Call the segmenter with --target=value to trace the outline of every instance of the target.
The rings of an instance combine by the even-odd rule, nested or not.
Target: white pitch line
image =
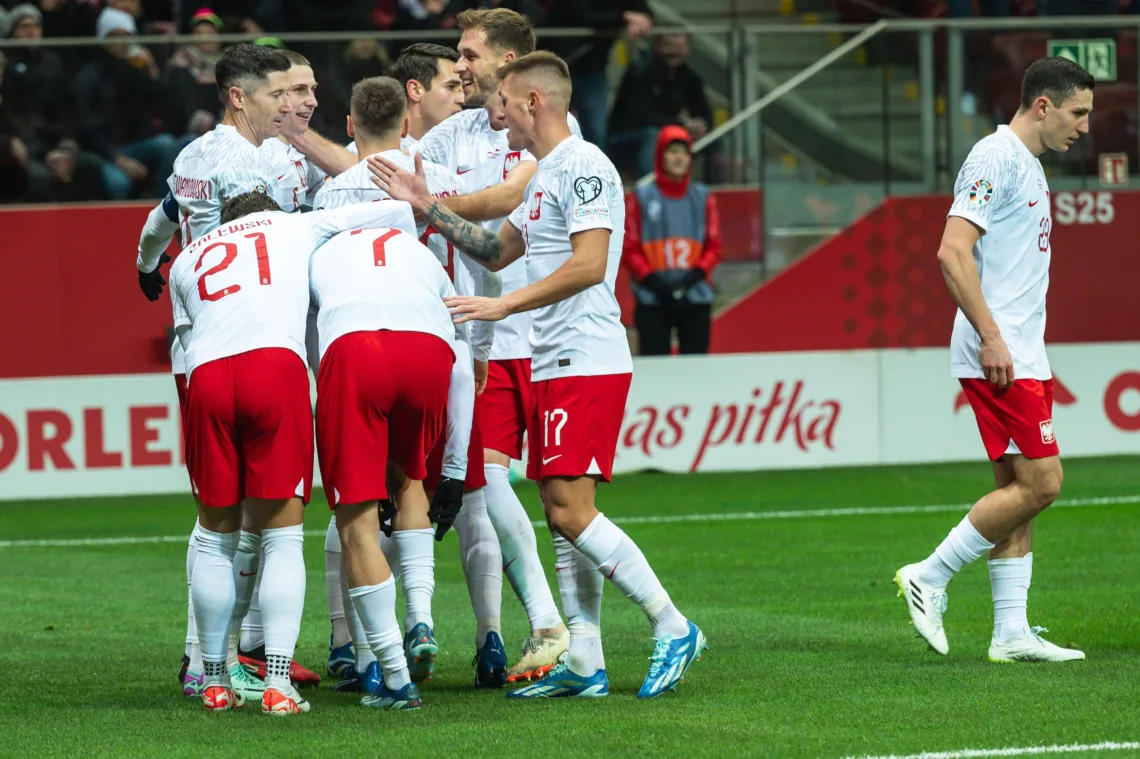
[[[1096,744],[1075,744],[1005,748],[997,749],[968,749],[940,752],[926,752],[908,755],[852,756],[845,757],[845,759],[978,759],[988,757],[1013,757],[1055,754],[1067,754],[1086,753],[1096,751],[1116,751],[1140,749],[1140,742],[1103,742]]]
[[[916,505],[768,511],[756,512],[733,512],[648,516],[615,517],[611,520],[618,524],[668,524],[672,523],[746,521],[889,515],[954,512],[968,510],[973,504],[943,504],[939,505]],[[37,539],[0,541],[0,548],[66,547],[88,547],[172,543],[187,542],[188,532],[182,535],[92,538],[86,539]],[[1065,508],[1131,504],[1140,503],[1140,495],[1060,500],[1053,504],[1052,508]],[[326,530],[306,530],[304,535],[314,537],[326,535]],[[546,527],[545,520],[536,520],[531,523],[536,528]]]

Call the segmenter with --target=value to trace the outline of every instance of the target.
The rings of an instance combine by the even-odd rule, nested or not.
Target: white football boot
[[[943,590],[937,590],[926,585],[919,580],[919,564],[913,564],[901,568],[896,574],[894,580],[899,589],[898,595],[905,599],[913,624],[919,636],[925,639],[931,649],[942,655],[947,655],[949,648],[942,621],[948,602],[947,593]]]
[[[989,650],[989,658],[991,662],[999,663],[1028,662],[1060,662],[1082,660],[1086,658],[1083,651],[1060,647],[1040,637],[1040,633],[1047,632],[1045,627],[1034,627],[1024,630],[1020,635],[1005,641],[992,640]]]

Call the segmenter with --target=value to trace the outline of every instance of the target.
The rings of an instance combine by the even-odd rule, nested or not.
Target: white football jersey
[[[1007,125],[976,143],[956,178],[954,200],[948,215],[964,218],[982,229],[983,235],[973,249],[984,298],[1013,359],[1015,379],[1050,379],[1052,375],[1045,348],[1046,303],[1051,255],[1050,237],[1052,224],[1049,187],[1040,162]],[[951,375],[958,378],[984,378],[979,358],[980,338],[961,310],[957,311],[951,341]]]
[[[464,178],[472,193],[502,183],[514,166],[523,161],[535,161],[534,157],[526,150],[512,151],[508,145],[507,130],[494,131],[487,110],[481,107],[459,111],[428,131],[416,146],[424,159],[441,165]],[[489,357],[495,360],[529,358],[532,314],[521,312],[497,323],[494,343]],[[503,294],[508,294],[526,285],[528,280],[523,262],[516,262],[500,271]],[[484,228],[497,233],[504,218],[479,222]],[[573,134],[581,136],[577,120],[568,114],[568,123]]]
[[[606,271],[604,281],[560,302],[533,311],[532,352],[532,380],[538,381],[561,377],[606,375],[632,372],[632,359],[615,292],[626,222],[624,192],[618,171],[599,148],[573,135],[561,142],[538,163],[538,170],[526,189],[526,201],[510,215],[510,221],[520,232],[524,240],[526,269],[529,282],[536,283],[554,272],[572,257],[571,234],[594,229],[610,230]]]
[[[438,336],[454,348],[455,332],[451,316],[442,299],[455,293],[452,284],[432,253],[411,234],[396,229],[371,228],[338,234],[312,255],[310,265],[311,297],[318,307],[318,332],[322,359],[331,344],[339,337],[354,332],[384,330],[420,332]]]
[[[414,155],[418,150],[418,143],[420,142],[409,134],[402,137],[400,146],[402,150],[406,152],[410,155]]]
[[[262,348],[278,347],[292,350],[305,361],[306,316],[309,308],[309,259],[316,248],[343,230],[370,226],[397,227],[414,231],[414,221],[409,204],[393,202],[382,204],[361,204],[336,210],[293,215],[275,211],[250,215],[226,224],[195,240],[176,258],[169,275],[175,327],[186,354],[186,373],[189,379],[194,369],[210,361]]]
[[[305,156],[293,146],[276,138],[265,140],[259,150],[266,154],[273,180],[268,189],[283,211],[292,212],[300,210],[303,205],[312,205],[312,197],[320,188],[327,177],[325,172],[307,160]]]
[[[173,165],[173,173],[167,182],[179,208],[183,248],[220,226],[221,210],[226,200],[259,187],[267,191],[272,184],[272,161],[232,126],[222,124],[193,141],[180,152]],[[180,342],[176,339],[170,348],[173,374],[187,374],[186,359]]]
[[[445,269],[458,294],[476,296],[497,297],[502,293],[499,275],[489,271],[456,249],[453,244],[423,221],[419,221],[417,228],[419,242],[427,246]],[[314,208],[336,208],[351,203],[389,199],[389,195],[374,184],[366,162],[361,162],[326,184],[318,193],[314,201]],[[470,322],[456,327],[457,338],[469,345],[476,360],[487,361],[491,350],[495,332],[495,322]],[[468,191],[463,179],[439,165],[423,160],[423,166],[429,189],[435,197],[464,194]],[[390,150],[378,153],[410,171],[415,171],[414,159],[400,150]]]

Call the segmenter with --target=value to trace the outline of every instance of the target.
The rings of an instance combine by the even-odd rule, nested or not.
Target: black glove
[[[664,300],[668,300],[671,296],[671,291],[660,272],[653,272],[645,277],[640,284]]]
[[[436,535],[436,540],[441,541],[446,533],[452,526],[458,515],[462,505],[463,489],[464,484],[463,480],[442,477],[432,499],[431,505],[429,509],[429,519],[437,524]]]
[[[691,288],[704,279],[704,271],[698,268],[695,268],[688,271],[675,287],[671,295],[674,300],[682,300]]]
[[[167,254],[163,253],[160,257],[159,262],[153,271],[148,273],[138,272],[138,280],[140,288],[148,300],[152,302],[157,301],[163,292],[163,286],[167,285],[167,280],[162,276],[161,269],[162,265],[172,260]]]
[[[379,517],[380,529],[386,536],[391,537],[393,531],[394,519],[396,512],[396,508],[392,500],[388,498],[379,501]]]

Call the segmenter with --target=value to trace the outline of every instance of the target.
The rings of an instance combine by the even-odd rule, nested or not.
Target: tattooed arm
[[[409,202],[414,212],[425,219],[433,228],[470,257],[491,271],[498,271],[523,256],[525,249],[520,232],[509,222],[504,222],[497,235],[472,222],[462,219],[429,192],[423,169],[421,156],[417,152],[415,159],[416,172],[413,174],[404,170],[397,164],[384,157],[372,156],[367,159],[373,182],[393,198]]]
[[[433,198],[431,203],[425,210],[425,219],[433,228],[470,257],[491,271],[499,271],[521,257],[524,252],[523,238],[511,222],[504,222],[497,235],[477,224],[462,219],[449,209],[438,199]]]

